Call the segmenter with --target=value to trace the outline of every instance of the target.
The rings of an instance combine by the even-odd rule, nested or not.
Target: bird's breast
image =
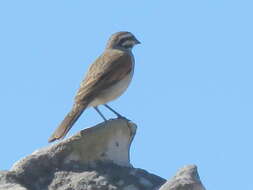
[[[102,91],[89,105],[89,107],[92,106],[92,107],[97,106],[102,104],[106,104],[106,103],[111,101],[117,98],[123,94],[125,92],[129,85],[132,79],[134,71],[134,61],[132,58],[132,64],[133,64],[131,72],[128,74],[122,79],[110,87]]]

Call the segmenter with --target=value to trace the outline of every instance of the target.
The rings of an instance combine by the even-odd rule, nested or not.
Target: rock
[[[134,186],[140,190],[146,188],[140,182],[139,177],[143,176],[153,184],[149,189],[154,189],[152,188],[158,187],[166,181],[161,178],[156,176],[148,173],[148,172],[138,169],[129,168],[118,166],[114,164],[102,164],[97,166],[97,168],[83,169],[81,171],[61,171],[54,173],[54,178],[53,182],[49,184],[49,189],[64,190],[70,189],[77,190],[83,190],[87,189],[96,190],[112,190],[123,189],[129,186]],[[137,175],[132,177],[131,172],[132,170],[137,170]]]
[[[47,173],[39,173],[34,177],[24,175],[16,174],[12,175],[12,179],[17,181],[7,190],[74,190],[117,190],[121,189],[132,190],[149,190],[158,189],[166,180],[158,176],[149,173],[144,170],[127,167],[120,166],[113,163],[97,163],[96,166],[84,165],[78,163],[72,162],[74,163],[68,164],[64,167],[56,169],[57,168],[52,168],[52,170]],[[0,190],[5,190],[6,184],[0,186]],[[144,179],[148,182],[148,186],[141,181]],[[17,187],[22,187],[26,187],[23,189],[17,189]]]
[[[17,183],[17,182],[13,176],[12,177],[11,172],[5,171],[0,171],[0,190],[27,190],[26,188]]]
[[[11,184],[7,183],[7,184],[0,185],[0,189],[3,190],[27,190],[27,189],[23,187],[18,184]]]
[[[202,184],[200,180],[199,175],[197,170],[197,166],[193,165],[189,165],[180,169],[172,179],[168,180],[159,190],[205,190],[205,188]]]
[[[135,168],[130,164],[129,150],[137,128],[135,124],[125,119],[115,119],[100,124],[91,128],[83,130],[71,137],[60,142],[38,150],[17,162],[12,167],[10,171],[0,171],[0,190],[158,190],[161,186],[161,190],[204,190],[198,177],[196,166],[189,166],[179,171],[175,177],[164,185],[166,180],[158,176],[151,174],[144,170]]]
[[[150,189],[159,188],[166,180],[140,169],[134,169],[130,163],[129,154],[130,146],[136,131],[136,125],[124,119],[115,119],[100,124],[94,127],[83,130],[77,134],[56,144],[50,146],[36,151],[30,155],[22,159],[13,165],[10,171],[2,172],[0,176],[0,189],[19,190],[89,190],[113,190],[126,188],[131,189]]]
[[[107,161],[112,162],[118,165],[125,166],[131,166],[130,162],[129,153],[130,145],[135,134],[136,130],[136,125],[123,119],[117,119],[108,121],[95,126],[81,131],[77,134],[56,144],[36,151],[30,155],[14,164],[10,171],[23,172],[30,172],[31,169],[42,170],[46,172],[52,168],[58,168],[64,165],[73,161],[79,162],[83,164],[93,164],[98,161]]]
[[[134,185],[129,185],[125,187],[124,186],[123,190],[140,190]]]

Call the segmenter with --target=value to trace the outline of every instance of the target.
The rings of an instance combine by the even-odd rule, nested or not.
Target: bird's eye
[[[129,40],[133,40],[132,39],[131,37],[128,37],[120,39],[119,44],[120,45],[121,45],[125,42]]]

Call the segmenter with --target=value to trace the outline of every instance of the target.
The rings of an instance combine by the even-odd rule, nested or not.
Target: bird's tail
[[[59,126],[54,132],[48,140],[48,142],[52,142],[58,139],[62,138],[66,137],[65,136],[77,120],[83,112],[87,106],[88,105],[85,105],[75,104],[71,110],[64,119]]]

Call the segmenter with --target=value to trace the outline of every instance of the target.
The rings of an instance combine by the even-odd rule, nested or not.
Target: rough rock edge
[[[184,167],[178,170],[178,171],[174,177],[166,182],[159,190],[206,190],[201,181],[197,170],[197,166],[195,165],[188,165]]]
[[[117,189],[128,190],[186,190],[190,188],[193,190],[205,190],[198,176],[197,167],[194,165],[187,166],[179,170],[173,178],[165,183],[165,179],[149,173],[144,170],[132,168],[129,157],[129,149],[136,132],[136,125],[124,119],[116,119],[103,123],[91,128],[83,130],[76,135],[61,142],[39,150],[24,158],[14,164],[10,171],[0,171],[0,190],[52,190],[68,190],[72,189],[79,190],[89,189],[96,190],[113,190]],[[87,155],[81,156],[72,152],[77,149],[80,151],[88,151],[93,157],[87,159]],[[95,147],[99,147],[97,151],[90,153],[90,149],[94,147],[94,144],[87,145],[87,142],[93,142],[92,137],[95,133]],[[116,149],[110,144],[115,144],[114,139],[123,142],[116,142],[124,145],[122,149]],[[101,150],[109,155],[100,157]],[[123,157],[118,155],[123,152],[125,153]],[[96,135],[102,131],[99,137]],[[162,184],[164,185],[159,189]]]
[[[47,172],[54,168],[60,168],[70,162],[75,161],[79,162],[83,164],[91,164],[98,161],[106,162],[110,161],[118,165],[131,167],[129,156],[130,145],[133,139],[136,129],[136,125],[124,119],[116,119],[107,121],[90,128],[85,129],[79,132],[75,135],[60,142],[44,148],[37,150],[30,155],[16,162],[10,170],[20,174],[25,173],[29,173],[34,170]],[[111,147],[117,140],[119,145]],[[35,174],[33,173],[31,177]]]

